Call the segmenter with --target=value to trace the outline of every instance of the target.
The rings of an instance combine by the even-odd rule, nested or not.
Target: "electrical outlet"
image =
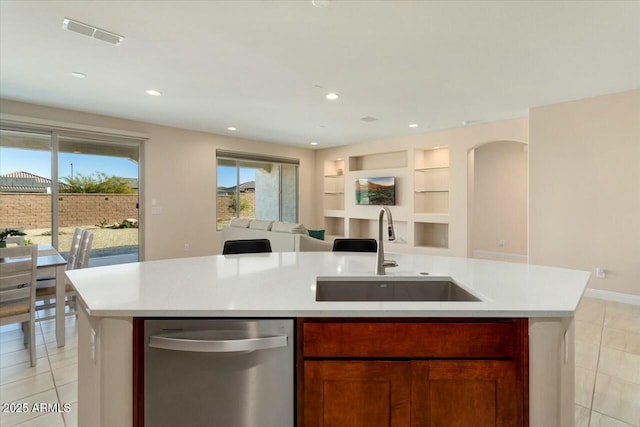
[[[499,242],[499,247],[504,247],[506,243],[505,239],[500,239]]]
[[[596,278],[602,279],[606,278],[606,269],[597,267],[599,268],[596,268]]]
[[[184,246],[184,251],[189,251],[190,249],[190,245],[189,243],[185,243]]]

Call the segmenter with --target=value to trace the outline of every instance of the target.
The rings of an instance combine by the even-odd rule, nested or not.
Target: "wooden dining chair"
[[[242,240],[229,240],[224,242],[223,253],[224,255],[233,254],[258,253],[268,253],[272,252],[272,248],[268,239],[244,239]]]
[[[76,228],[72,241],[66,270],[71,270],[85,268],[88,266],[93,238],[93,233],[80,228]],[[54,299],[55,301],[56,287],[55,278],[50,278],[43,280],[38,280],[36,292],[36,302],[42,302],[44,303],[36,306],[36,310],[43,310],[55,307]],[[76,306],[76,296],[75,291],[71,285],[67,283],[65,285],[65,304],[69,305],[69,310],[68,314],[75,314]],[[36,320],[40,321],[55,318],[55,314],[50,316],[40,317]]]
[[[377,252],[377,241],[373,239],[345,238],[343,239],[334,239],[333,250],[335,252]]]
[[[21,322],[25,345],[29,347],[30,355],[30,362],[32,367],[36,365],[35,322],[35,297],[37,260],[38,254],[36,245],[18,247],[0,248],[0,326]]]

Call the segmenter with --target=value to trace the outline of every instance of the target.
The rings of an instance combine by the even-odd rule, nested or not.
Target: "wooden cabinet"
[[[412,426],[423,426],[427,427],[446,426],[503,427],[522,426],[522,391],[517,388],[517,365],[515,361],[467,360],[449,360],[447,361],[434,361],[412,362]]]
[[[528,397],[526,319],[494,321],[435,320],[431,321],[313,320],[299,320],[298,409],[298,426],[311,427],[355,426],[413,426],[436,427],[473,426],[511,427],[528,425],[527,404]]]
[[[388,427],[408,426],[411,414],[411,370],[410,363],[386,361],[304,361],[304,399],[306,403],[304,410],[304,426],[309,427]]]

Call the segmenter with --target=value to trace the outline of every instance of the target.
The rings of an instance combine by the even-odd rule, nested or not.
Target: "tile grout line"
[[[603,313],[601,325],[601,331],[600,341],[598,347],[598,352],[597,356],[595,373],[594,377],[592,393],[590,401],[589,413],[588,420],[588,426],[591,427],[591,422],[592,414],[594,410],[593,408],[595,397],[596,388],[597,380],[599,369],[600,357],[602,349],[603,338],[604,332],[604,325],[606,316],[607,304],[608,303],[604,302]]]
[[[45,348],[47,356],[47,361],[49,364],[49,366],[52,378],[52,383],[53,381],[56,396],[59,404],[61,404],[59,392],[58,388],[53,371],[52,365],[50,359],[48,346],[46,344],[46,340],[45,342]],[[66,421],[64,417],[65,416],[61,414],[63,422],[63,426],[66,427]],[[44,339],[44,332],[42,329],[41,323],[38,323],[41,329],[41,331],[43,335],[43,341]],[[57,340],[55,343],[56,347],[57,345]],[[66,319],[65,322],[66,324]],[[65,333],[66,335],[66,330]]]

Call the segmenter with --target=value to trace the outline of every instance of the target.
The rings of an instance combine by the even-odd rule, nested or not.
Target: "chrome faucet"
[[[382,226],[385,212],[386,213],[388,225],[387,227],[388,233],[388,239],[391,241],[395,240],[395,234],[391,212],[388,207],[384,207],[379,211],[378,226],[378,241],[376,261],[376,275],[386,275],[385,267],[393,267],[398,265],[395,261],[385,261],[384,257],[383,237]]]

